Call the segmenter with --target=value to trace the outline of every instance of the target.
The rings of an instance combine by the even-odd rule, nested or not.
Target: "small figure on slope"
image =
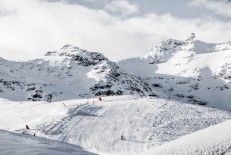
[[[123,134],[121,137],[121,140],[125,140],[125,136]]]

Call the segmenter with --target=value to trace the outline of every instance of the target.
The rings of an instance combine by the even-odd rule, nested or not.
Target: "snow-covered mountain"
[[[44,58],[26,62],[13,62],[2,59],[0,61],[0,97],[6,98],[12,100],[18,101],[29,100],[37,101],[38,100],[53,101],[70,99],[81,98],[86,98],[96,96],[107,95],[105,96],[113,95],[134,94],[147,95],[151,90],[148,85],[138,78],[127,73],[122,70],[114,63],[110,61],[100,53],[86,51],[70,45],[66,45],[61,50],[52,52],[47,52]]]
[[[144,82],[148,83],[151,88],[156,91],[157,95],[163,98],[167,98],[179,100],[189,103],[204,105],[221,109],[230,110],[231,106],[230,102],[231,98],[231,42],[221,43],[207,43],[196,40],[194,40],[194,34],[186,40],[177,40],[171,39],[161,42],[156,46],[146,55],[142,57],[134,58],[123,60],[118,63],[118,66],[127,72],[141,78]]]
[[[20,101],[31,100],[36,101],[40,100],[49,101],[57,101],[80,98],[88,98],[96,96],[129,95],[129,94],[142,95],[149,95],[178,100],[183,102],[208,106],[230,111],[231,107],[230,101],[231,97],[231,42],[221,43],[207,43],[196,40],[194,34],[185,40],[177,40],[171,39],[162,42],[155,46],[149,53],[142,57],[126,59],[116,63],[112,62],[99,53],[91,52],[69,45],[67,45],[58,51],[47,52],[43,58],[25,62],[14,62],[0,59],[0,97],[6,98],[11,100]]]

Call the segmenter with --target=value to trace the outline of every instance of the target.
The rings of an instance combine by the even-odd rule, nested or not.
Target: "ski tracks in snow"
[[[69,143],[79,145],[90,150],[93,150],[97,152],[108,152],[108,153],[117,151],[118,153],[123,152],[135,152],[133,153],[142,152],[147,150],[149,141],[152,131],[150,130],[153,123],[153,120],[157,114],[157,111],[167,104],[165,101],[157,103],[151,100],[144,102],[146,98],[144,99],[135,100],[127,102],[123,100],[118,100],[114,103],[111,103],[111,101],[107,101],[99,103],[91,104],[86,104],[82,105],[77,108],[70,109],[72,116],[68,116],[68,121],[60,122],[62,127],[64,123],[68,128],[62,129],[62,134],[58,131],[59,135],[51,135],[52,138]],[[121,139],[122,134],[125,136],[125,140],[123,142]],[[95,110],[90,110],[93,106]],[[59,130],[57,127],[56,130]]]
[[[53,117],[44,121],[36,121],[40,123],[34,125],[38,130],[38,136],[43,136],[52,139],[80,146],[96,153],[103,154],[138,154],[154,147],[175,139],[182,136],[228,119],[230,115],[224,113],[214,109],[178,103],[174,101],[169,101],[164,99],[148,98],[137,98],[133,99],[128,97],[104,99],[100,102],[89,103],[84,100],[76,103],[72,101],[66,102],[67,107],[63,107],[61,103],[51,105],[51,103],[43,106],[53,110],[55,115],[47,113],[50,109],[46,109],[46,112],[39,112],[38,115],[42,118],[48,116]],[[121,135],[125,135],[125,140],[121,140]],[[43,113],[46,115],[41,115]],[[38,119],[34,116],[36,120]]]

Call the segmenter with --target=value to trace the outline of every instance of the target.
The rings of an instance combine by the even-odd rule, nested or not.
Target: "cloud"
[[[231,1],[226,1],[222,0],[218,1],[208,0],[195,0],[191,2],[191,5],[196,6],[198,6],[203,7],[212,11],[220,15],[231,17],[231,3],[228,3]]]
[[[7,5],[5,5],[7,4],[3,2],[5,1],[0,1],[0,16],[7,16],[16,14],[16,10],[11,8],[9,9]]]
[[[125,0],[114,0],[112,1],[108,4],[105,6],[105,10],[106,10],[111,13],[116,13],[124,15],[129,15],[134,14],[139,12],[138,6],[134,4],[131,4],[129,1]]]
[[[171,38],[184,39],[192,32],[196,32],[196,38],[210,42],[214,42],[227,41],[231,35],[231,22],[207,19],[183,19],[175,17],[169,14],[158,15],[154,13],[150,13],[143,15],[132,16],[125,18],[111,14],[104,10],[95,10],[76,4],[72,4],[59,1],[52,2],[37,0],[22,0],[18,1],[12,0],[0,0],[0,11],[1,7],[10,12],[14,9],[14,15],[0,16],[0,56],[9,59],[25,59],[41,57],[49,50],[57,50],[66,44],[71,44],[90,51],[96,51],[101,52],[110,59],[115,61],[124,58],[144,55],[155,45],[159,42]]]

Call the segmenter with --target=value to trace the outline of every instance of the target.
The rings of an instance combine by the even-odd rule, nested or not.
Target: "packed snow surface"
[[[191,133],[230,119],[231,117],[230,113],[212,108],[182,103],[174,100],[170,100],[146,97],[124,96],[116,96],[114,97],[103,97],[101,102],[96,98],[91,99],[73,100],[62,102],[55,102],[51,103],[43,102],[14,102],[2,99],[0,112],[1,116],[0,123],[0,128],[4,130],[13,131],[19,133],[33,135],[35,132],[37,136],[60,141],[80,146],[88,151],[100,154],[140,154],[149,151],[158,146]],[[29,130],[24,129],[26,124],[29,126]],[[126,140],[121,140],[122,134]]]
[[[9,155],[16,155],[14,154],[21,155],[31,154],[36,155],[52,155],[50,154],[59,155],[92,155],[94,154],[83,150],[84,149],[75,145],[66,144],[61,142],[50,140],[43,138],[33,137],[29,135],[25,135],[13,133],[8,132],[0,130],[0,154]]]

